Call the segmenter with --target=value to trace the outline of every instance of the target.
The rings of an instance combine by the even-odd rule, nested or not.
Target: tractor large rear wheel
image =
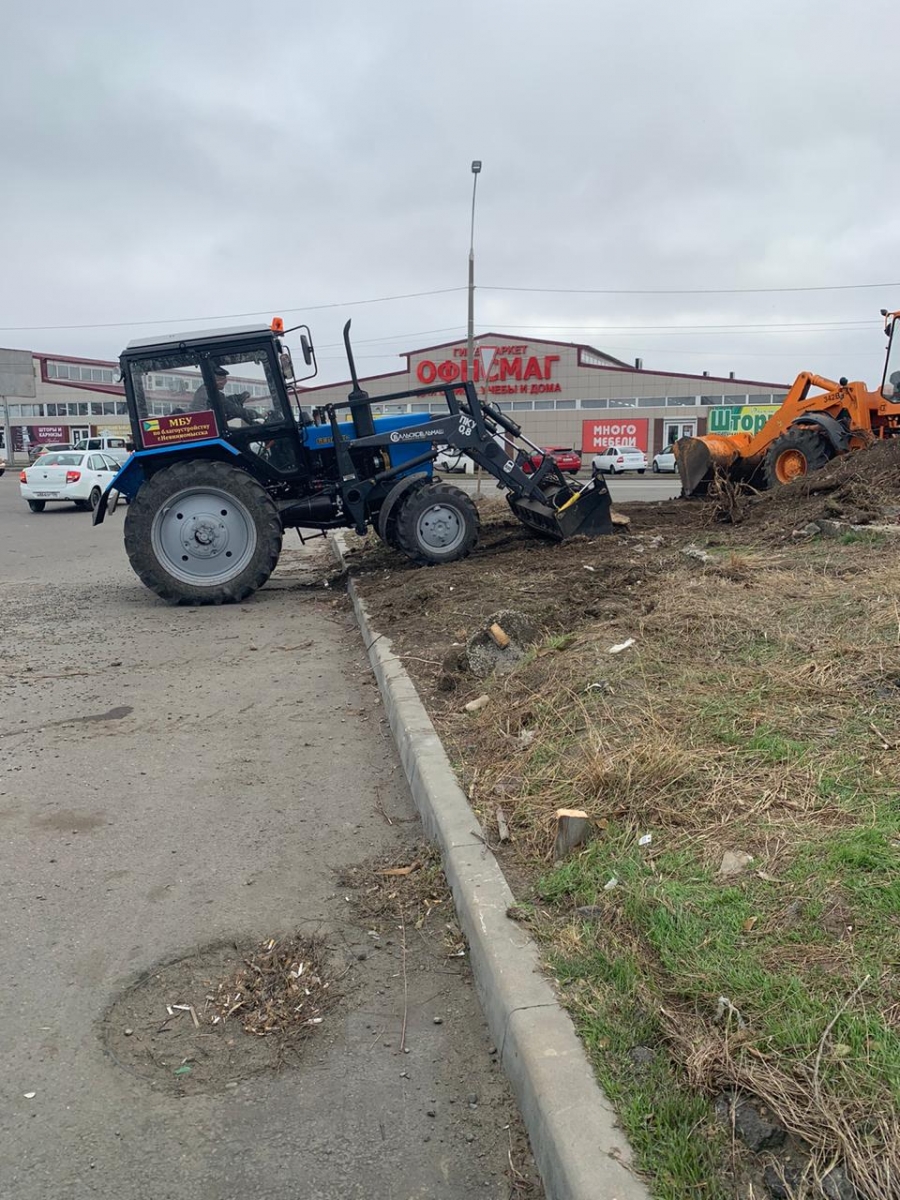
[[[429,565],[447,563],[466,557],[477,544],[480,524],[478,512],[469,496],[459,488],[441,483],[430,483],[411,492],[403,500],[396,517],[395,534],[397,547],[414,562]]]
[[[825,437],[814,429],[791,428],[773,442],[766,453],[764,464],[765,479],[768,488],[774,488],[791,482],[825,466],[832,456],[832,449]]]
[[[278,513],[267,493],[247,472],[221,462],[197,460],[179,462],[154,474],[140,489],[128,509],[125,522],[125,547],[132,567],[144,583],[168,603],[200,605],[235,602],[246,598],[266,582],[278,561],[282,542],[282,528]]]

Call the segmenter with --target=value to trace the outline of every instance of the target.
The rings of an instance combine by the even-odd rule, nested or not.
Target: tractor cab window
[[[237,429],[283,422],[285,418],[279,403],[270,356],[265,350],[257,350],[211,358],[212,370],[229,429]]]
[[[196,356],[182,352],[133,363],[131,367],[131,377],[139,419],[144,420],[156,417],[176,415],[189,411],[193,400],[203,383],[199,360]]]
[[[882,390],[883,398],[900,405],[900,328],[894,322],[891,335]]]

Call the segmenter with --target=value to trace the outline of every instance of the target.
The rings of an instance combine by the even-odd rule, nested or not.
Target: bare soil
[[[416,569],[372,538],[355,545],[349,565],[380,634],[386,636],[414,678],[520,903],[512,917],[528,922],[541,939],[595,1065],[659,1196],[759,1197],[762,1169],[799,1165],[807,1180],[797,1195],[822,1196],[819,1179],[838,1161],[864,1198],[886,1200],[895,1168],[899,994],[886,963],[896,962],[900,937],[894,880],[900,868],[900,828],[895,808],[900,692],[897,549],[900,539],[874,529],[900,520],[900,445],[887,444],[844,458],[808,479],[769,494],[615,506],[630,522],[613,536],[554,545],[531,537],[500,502],[481,503],[483,539],[469,560],[436,570]],[[741,1154],[708,1114],[707,1098],[735,1089],[775,1115],[790,1137],[779,1157]],[[520,613],[534,633],[509,671],[479,678],[470,670],[469,647],[505,609]],[[589,846],[556,866],[551,860],[556,811],[584,807],[595,834]],[[718,875],[726,851],[751,855],[751,866],[732,879]],[[634,1072],[634,1050],[658,1055],[648,1076]],[[715,1006],[722,994],[738,1015],[722,1023]],[[498,807],[513,841],[499,843]]]

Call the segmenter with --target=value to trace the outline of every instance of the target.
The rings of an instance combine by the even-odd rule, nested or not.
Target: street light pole
[[[468,270],[468,325],[467,348],[467,377],[474,385],[474,230],[477,178],[482,168],[482,163],[479,159],[471,162],[471,169],[473,176],[473,182]]]

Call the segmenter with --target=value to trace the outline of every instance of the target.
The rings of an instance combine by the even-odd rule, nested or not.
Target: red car
[[[571,448],[552,446],[534,454],[524,462],[522,468],[525,473],[529,474],[540,466],[545,456],[549,456],[554,459],[561,471],[576,475],[582,467],[581,453]]]

